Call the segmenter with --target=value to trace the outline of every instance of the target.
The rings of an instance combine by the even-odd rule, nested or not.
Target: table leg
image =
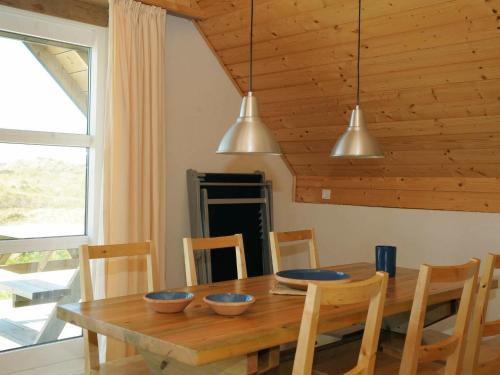
[[[257,374],[265,373],[270,370],[279,366],[280,358],[280,346],[276,346],[268,349],[262,350],[258,352],[258,370]]]
[[[151,352],[139,350],[148,366],[151,375],[183,375],[187,374],[192,375],[247,375],[257,373],[258,362],[256,353],[232,358],[216,362],[201,366],[191,366],[169,358]]]

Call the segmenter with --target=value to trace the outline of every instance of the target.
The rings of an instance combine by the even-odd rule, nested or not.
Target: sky
[[[21,41],[0,37],[0,128],[8,129],[29,130],[85,134],[87,130],[87,119]],[[40,157],[47,157],[64,160],[80,164],[85,161],[86,150],[81,148],[46,146],[29,146],[0,143],[0,163],[8,163],[17,160],[25,160]]]

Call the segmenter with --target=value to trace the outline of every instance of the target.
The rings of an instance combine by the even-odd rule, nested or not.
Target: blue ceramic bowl
[[[307,289],[307,285],[311,282],[319,284],[335,282],[349,282],[350,277],[347,273],[323,269],[293,269],[277,272],[275,275],[276,280],[281,283],[297,289]]]
[[[283,277],[300,280],[326,281],[333,281],[347,279],[349,278],[349,275],[343,272],[339,272],[330,270],[320,269],[295,269],[289,270],[281,271],[277,273],[278,276]]]
[[[155,311],[161,313],[173,313],[183,311],[192,301],[194,297],[194,294],[186,292],[173,292],[164,291],[160,292],[154,292],[146,294],[144,298],[151,308]]]
[[[204,302],[209,305],[212,310],[218,314],[222,315],[231,316],[240,315],[245,311],[255,302],[255,298],[251,295],[230,293],[223,294],[219,294],[209,295],[204,297]]]

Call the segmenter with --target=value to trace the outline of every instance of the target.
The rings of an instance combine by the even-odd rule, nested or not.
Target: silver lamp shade
[[[350,123],[346,131],[344,132],[330,152],[330,156],[334,158],[338,157],[349,158],[383,158],[384,155],[376,139],[369,133],[364,121],[363,114],[358,104],[352,113]]]
[[[223,154],[244,154],[248,153],[257,154],[266,154],[281,155],[281,150],[272,133],[267,127],[259,116],[257,100],[250,91],[243,99],[240,111],[240,115],[236,121],[225,134],[220,143],[217,152]]]

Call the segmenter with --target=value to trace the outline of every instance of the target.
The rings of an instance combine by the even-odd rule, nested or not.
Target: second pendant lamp
[[[365,124],[363,114],[360,107],[360,63],[361,41],[361,0],[359,0],[358,21],[358,33],[357,56],[357,89],[356,98],[357,104],[351,115],[350,123],[347,129],[338,140],[330,153],[330,157],[339,158],[383,158],[384,154],[377,141],[368,131]]]
[[[236,121],[223,136],[218,148],[217,153],[228,154],[264,154],[281,155],[280,147],[274,138],[272,133],[264,123],[260,117],[258,109],[257,100],[252,91],[253,69],[253,15],[254,7],[253,0],[251,0],[250,21],[250,51],[249,74],[249,90],[247,96],[243,97],[239,116]]]

